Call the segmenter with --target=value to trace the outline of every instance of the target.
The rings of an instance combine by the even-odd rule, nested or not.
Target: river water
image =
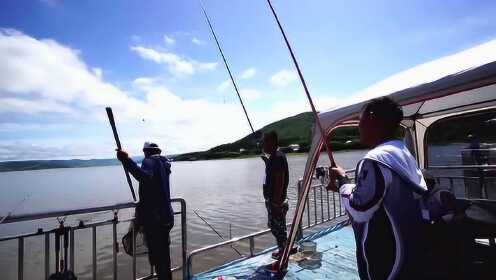
[[[184,162],[172,162],[171,187],[172,197],[183,197],[187,204],[188,251],[222,241],[220,237],[203,221],[194,214],[193,210],[197,210],[224,238],[245,235],[266,228],[266,213],[261,189],[264,172],[264,164],[260,158]],[[121,166],[42,170],[0,173],[0,216],[16,207],[16,214],[82,208],[109,205],[130,201],[130,195]],[[44,253],[44,240],[41,236],[25,240],[25,279],[43,279]],[[80,279],[91,279],[91,230],[79,230],[76,236],[76,273]],[[97,245],[98,277],[104,279],[111,278],[111,255],[112,241],[109,227],[99,231]],[[0,269],[3,279],[17,279],[17,243],[13,241],[0,243]],[[290,184],[288,195],[292,208],[288,216],[289,222],[296,199],[296,183],[303,174],[307,155],[289,155],[288,160],[290,171]],[[34,232],[38,227],[48,231],[56,226],[56,219],[12,225],[0,225],[0,237],[21,233]],[[365,151],[335,152],[336,162],[347,169],[354,168],[357,161],[364,155]],[[173,265],[180,265],[180,229],[177,225],[171,234]],[[130,279],[129,273],[131,260],[121,249],[118,255],[119,279]],[[149,272],[146,257],[142,256],[138,260],[138,271],[141,276]],[[222,263],[221,257],[232,257],[233,249],[226,249],[217,255],[205,257]],[[108,218],[109,213],[77,218],[87,222]],[[118,239],[127,231],[128,225],[121,223],[118,227]],[[273,238],[269,235],[264,243],[259,245],[267,246],[273,243]],[[328,161],[323,153],[320,164],[325,165]],[[68,220],[66,223],[75,225],[76,221]],[[52,251],[51,260],[53,269],[54,256]],[[180,225],[180,220],[176,216],[176,224]],[[25,202],[18,206],[19,202],[26,198]]]

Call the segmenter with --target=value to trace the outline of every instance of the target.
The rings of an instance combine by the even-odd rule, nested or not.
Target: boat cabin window
[[[358,126],[357,124],[350,125],[346,125],[337,127],[332,130],[328,139],[333,152],[334,157],[338,165],[342,166],[345,170],[355,169],[357,164],[363,157],[369,149],[360,143],[360,136]],[[328,166],[328,158],[325,154],[325,145],[322,149],[319,161],[319,165]],[[396,135],[398,139],[403,139],[405,136],[405,130],[402,126],[398,131]]]
[[[427,131],[425,140],[426,154],[426,165],[429,171],[428,175],[433,176],[438,186],[451,188],[457,197],[478,199],[483,198],[496,199],[496,159],[496,110],[467,114],[439,120],[430,126]]]

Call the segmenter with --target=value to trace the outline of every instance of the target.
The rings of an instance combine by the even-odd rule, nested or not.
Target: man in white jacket
[[[415,160],[403,142],[395,139],[395,134],[403,117],[401,107],[389,98],[383,97],[371,101],[362,110],[359,127],[361,143],[372,148],[358,164],[356,174],[356,184],[349,184],[343,168],[338,167],[330,169],[339,183],[339,190],[344,204],[352,222],[352,226],[354,230],[357,250],[357,261],[360,279],[420,279],[425,278],[425,274],[422,270],[424,238],[424,230],[425,224],[422,218],[420,199],[422,193],[427,191],[426,184],[421,172],[418,168]]]

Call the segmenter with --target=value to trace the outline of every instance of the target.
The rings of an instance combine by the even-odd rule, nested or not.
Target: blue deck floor
[[[291,257],[287,273],[284,279],[359,279],[356,264],[354,235],[350,226],[346,226],[342,223],[306,237],[305,240],[314,240],[317,244],[317,253],[313,255],[309,260],[298,261],[298,254]],[[247,279],[261,266],[268,264],[274,261],[271,257],[271,250],[268,250],[258,255],[248,259],[234,261],[210,271],[196,275],[193,279],[198,280],[207,280],[215,279],[219,276],[229,276],[235,279]]]

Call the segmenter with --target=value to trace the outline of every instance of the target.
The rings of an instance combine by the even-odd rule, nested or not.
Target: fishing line
[[[225,238],[211,225],[195,210],[192,211],[208,226],[223,240],[225,240]],[[230,246],[235,252],[239,254],[239,256],[243,256],[238,250],[231,245]]]
[[[235,90],[243,110],[249,125],[252,132],[253,133],[255,132],[248,114],[244,104],[240,93],[226,58],[222,49],[220,43],[212,25],[211,21],[206,11],[206,9],[202,2],[202,0],[199,0],[199,3],[209,28],[218,48],[220,54]]]
[[[29,194],[27,195],[10,210],[0,221],[0,225],[1,224],[17,210],[26,200],[30,198],[31,194]]]

